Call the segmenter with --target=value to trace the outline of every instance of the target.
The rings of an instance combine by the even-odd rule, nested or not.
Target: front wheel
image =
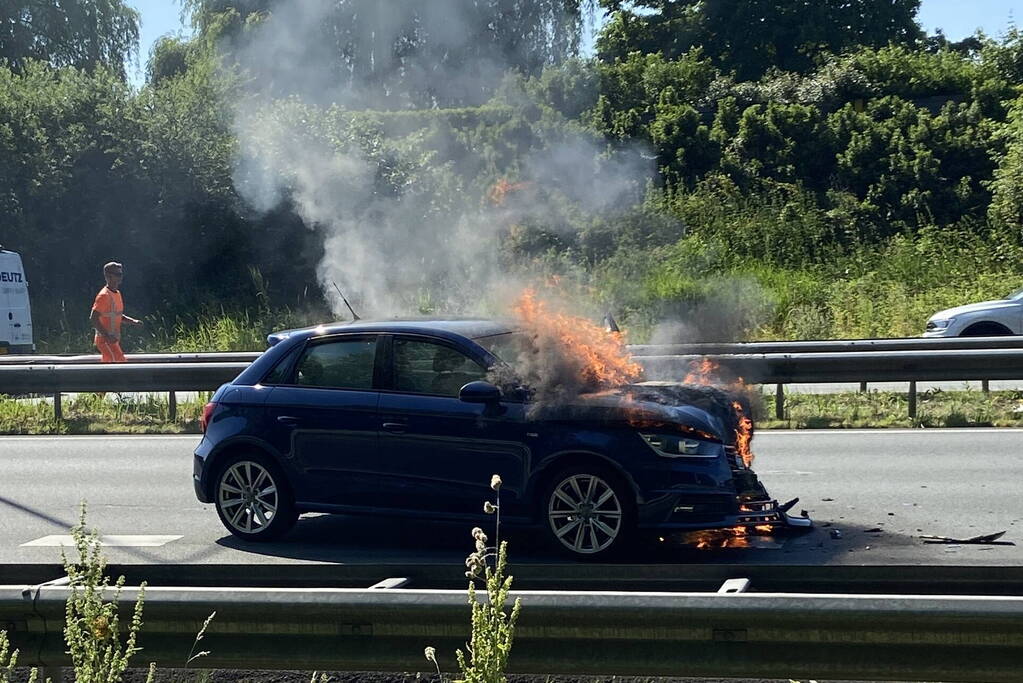
[[[227,461],[220,470],[215,486],[215,503],[218,514],[225,527],[234,535],[249,541],[268,541],[278,538],[291,529],[297,519],[293,497],[281,470],[265,455],[252,453],[234,456]]]
[[[553,476],[542,498],[543,522],[547,537],[559,551],[575,558],[588,560],[605,559],[616,555],[630,545],[635,533],[635,520],[631,496],[628,489],[618,476],[606,468],[597,466],[582,466],[564,470]]]

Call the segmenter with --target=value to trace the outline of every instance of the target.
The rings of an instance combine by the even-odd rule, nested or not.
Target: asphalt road
[[[807,534],[752,539],[745,547],[703,549],[665,544],[631,559],[638,562],[826,564],[876,564],[1023,565],[1023,517],[1019,483],[1023,474],[1023,429],[963,429],[959,430],[792,431],[760,432],[754,440],[755,469],[777,500],[801,497],[793,512],[805,509],[819,526]],[[46,543],[45,536],[66,534],[77,518],[79,501],[88,502],[88,522],[107,535],[153,536],[158,538],[121,538],[105,552],[113,563],[260,564],[308,562],[375,563],[461,562],[472,543],[465,525],[402,521],[381,522],[358,518],[322,516],[304,518],[283,542],[250,545],[233,539],[222,527],[212,507],[195,501],[191,484],[191,452],[197,436],[41,437],[0,437],[0,563],[59,563],[60,547],[25,543]],[[960,537],[1007,530],[1004,539],[1021,545],[926,545],[918,536],[932,534]],[[515,562],[549,562],[555,557],[532,547],[529,533],[510,534]]]

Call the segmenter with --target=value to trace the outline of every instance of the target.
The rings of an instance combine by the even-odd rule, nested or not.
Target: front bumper
[[[718,529],[759,528],[810,528],[814,523],[807,517],[789,516],[788,511],[795,501],[782,505],[775,499],[767,497],[750,500],[737,500],[738,511],[734,502],[728,512],[719,511],[717,515],[707,502],[695,502],[689,497],[680,497],[668,518],[663,521],[641,525],[641,528],[665,532]]]

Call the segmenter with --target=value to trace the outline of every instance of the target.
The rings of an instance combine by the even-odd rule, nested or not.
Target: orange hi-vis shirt
[[[102,328],[119,339],[124,308],[121,291],[111,291],[105,285],[96,296],[92,309],[100,314],[100,324]],[[95,337],[97,344],[102,340],[98,332]]]

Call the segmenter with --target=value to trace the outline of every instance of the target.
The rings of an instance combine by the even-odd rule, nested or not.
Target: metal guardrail
[[[920,351],[1023,348],[1023,336],[999,336],[995,337],[917,338],[785,341],[725,343],[645,344],[628,345],[629,351],[636,357],[677,355],[725,355],[817,353]],[[143,353],[125,355],[129,363],[202,362],[251,362],[261,355],[260,351],[243,352],[171,353]],[[69,355],[0,355],[0,365],[63,364],[100,363],[99,354]]]
[[[720,366],[722,374],[741,378],[749,384],[776,384],[776,417],[784,419],[784,384],[792,383],[860,382],[909,381],[909,416],[916,416],[916,381],[957,381],[980,380],[986,384],[989,380],[1023,379],[1023,348],[980,349],[908,351],[847,351],[828,353],[784,353],[705,355],[637,355],[636,360],[644,366],[649,380],[681,381],[687,373],[691,362],[707,358]],[[62,392],[147,391],[170,391],[173,417],[176,407],[173,391],[211,391],[231,380],[248,365],[248,361],[223,362],[219,360],[104,364],[83,362],[71,364],[0,364],[0,394],[36,393],[54,395],[56,416],[61,416],[60,396]]]
[[[916,338],[786,341],[727,343],[658,344],[630,345],[629,350],[635,356],[767,354],[873,352],[1002,349],[1023,348],[1023,336],[998,336],[994,337]]]
[[[1018,681],[1023,647],[1023,597],[750,593],[656,593],[519,591],[523,605],[509,668],[514,673],[581,675],[806,677],[885,680]],[[151,587],[147,589],[138,665],[181,666],[204,619],[216,609],[217,615],[203,639],[204,667],[368,671],[430,671],[422,650],[435,646],[443,670],[455,670],[454,651],[465,646],[470,615],[464,591],[398,589],[316,589]],[[57,585],[0,585],[0,624],[7,629],[24,665],[66,666],[62,631],[68,587]],[[138,590],[127,587],[121,595],[122,614],[129,612]]]
[[[80,392],[168,392],[169,417],[173,422],[177,415],[176,391],[212,391],[234,378],[250,364],[246,362],[178,362],[174,363],[85,363],[66,365],[0,365],[0,394],[45,394],[53,396],[55,419],[63,419],[61,393]]]
[[[126,354],[127,363],[191,363],[224,362],[250,363],[260,356],[262,352],[211,352],[207,353],[154,353]],[[0,366],[11,365],[60,365],[97,364],[102,361],[98,354],[84,355],[0,355]]]

